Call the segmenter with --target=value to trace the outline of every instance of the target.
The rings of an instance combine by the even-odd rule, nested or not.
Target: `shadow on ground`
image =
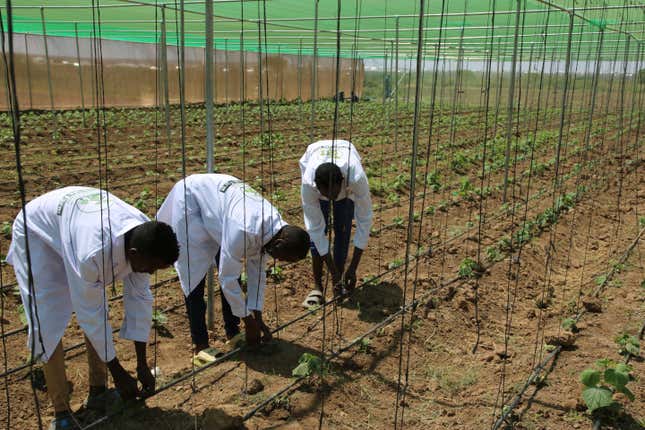
[[[377,284],[366,286],[354,292],[351,297],[343,302],[343,307],[350,309],[356,309],[358,312],[358,317],[361,321],[370,322],[379,322],[391,314],[399,310],[402,302],[402,291],[398,284],[390,282],[381,282]]]
[[[249,367],[254,370],[267,374],[273,374],[288,377],[292,377],[292,371],[298,364],[298,362],[303,353],[309,353],[318,356],[320,351],[281,339],[274,338],[270,343],[262,346],[255,350],[245,350],[233,357],[231,361],[243,361]]]
[[[232,416],[223,410],[215,408],[206,409],[201,415],[196,416],[180,410],[167,410],[159,408],[148,408],[141,405],[136,407],[132,407],[120,413],[109,418],[105,423],[92,428],[99,430],[139,430],[147,428],[153,428],[157,430],[231,430],[246,429],[240,416]]]

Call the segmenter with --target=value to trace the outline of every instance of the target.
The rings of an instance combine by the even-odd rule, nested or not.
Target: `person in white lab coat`
[[[306,307],[318,305],[324,300],[322,285],[323,260],[326,264],[331,276],[335,295],[341,295],[352,290],[356,284],[356,274],[363,252],[367,247],[372,220],[372,207],[368,180],[362,166],[360,157],[353,144],[344,140],[322,140],[309,145],[299,162],[302,176],[301,195],[305,225],[312,242],[311,248],[314,279],[314,288],[302,304]],[[333,204],[333,227],[334,235],[333,258],[331,256],[327,232],[330,216],[330,200]],[[354,252],[349,266],[344,270],[348,254],[353,219],[356,219],[356,232],[354,236]]]
[[[171,225],[177,234],[181,247],[179,259],[175,265],[185,297],[192,338],[196,353],[208,348],[208,334],[205,321],[206,304],[204,300],[205,277],[210,266],[216,263],[222,294],[222,307],[227,338],[232,339],[239,331],[239,319],[244,320],[247,343],[254,344],[271,339],[271,332],[262,319],[262,312],[266,279],[265,265],[267,254],[278,260],[297,261],[305,257],[309,247],[309,236],[303,229],[285,223],[276,208],[244,182],[232,176],[221,174],[196,174],[187,177],[175,185],[158,211],[157,219]],[[247,292],[245,298],[240,286],[240,277],[246,260]]]
[[[141,395],[137,386],[138,379],[147,391],[154,390],[155,381],[146,361],[146,345],[151,327],[152,297],[149,286],[149,274],[173,264],[178,257],[179,251],[176,236],[168,224],[149,220],[143,213],[109,193],[88,187],[66,187],[45,194],[29,202],[13,223],[12,240],[6,261],[13,266],[28,322],[29,342],[33,357],[42,360],[48,393],[57,414],[49,429],[77,429],[77,424],[70,411],[68,383],[66,379],[62,336],[74,312],[85,337],[90,367],[90,393],[86,405],[100,407],[101,399],[106,399],[107,365],[120,396],[126,400]],[[132,377],[121,365],[116,356],[109,319],[105,287],[118,280],[123,280],[124,317],[120,332],[120,337],[134,341],[137,358],[137,379]]]

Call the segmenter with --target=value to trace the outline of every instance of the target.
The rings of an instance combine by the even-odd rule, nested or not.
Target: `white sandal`
[[[324,302],[324,298],[323,293],[319,290],[315,289],[310,292],[306,298],[302,303],[303,308],[311,309],[313,307],[320,306]]]

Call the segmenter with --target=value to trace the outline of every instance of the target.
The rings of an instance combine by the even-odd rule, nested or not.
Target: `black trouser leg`
[[[208,344],[208,332],[205,319],[206,313],[206,304],[204,297],[205,277],[185,299],[187,313],[189,321],[192,340],[194,345],[199,346],[203,346]]]
[[[240,330],[239,327],[240,322],[240,318],[234,315],[233,314],[230,306],[223,293],[220,290],[220,295],[221,301],[223,318],[224,322],[224,326],[227,338],[231,338],[238,334]],[[220,254],[219,250],[214,260],[218,263],[219,266]],[[240,283],[241,279],[238,279],[238,283]]]

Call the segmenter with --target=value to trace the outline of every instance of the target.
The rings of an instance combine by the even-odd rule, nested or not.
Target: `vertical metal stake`
[[[214,111],[213,100],[213,0],[207,0],[205,3],[205,47],[206,53],[205,76],[205,95],[206,113],[207,173],[213,173],[214,141],[213,118]],[[209,329],[214,329],[214,288],[213,284],[214,276],[214,271],[212,266],[208,270],[207,285],[207,325]],[[228,87],[226,87],[226,101],[228,104]],[[228,61],[226,61],[226,67],[228,67]]]
[[[161,67],[163,84],[164,104],[164,110],[166,126],[166,138],[168,150],[168,154],[170,154],[171,148],[171,125],[170,110],[169,89],[168,70],[167,47],[166,21],[165,12],[165,5],[160,8],[162,13],[161,32]]]
[[[509,85],[506,132],[506,143],[504,169],[503,203],[507,203],[507,195],[509,168],[510,153],[512,136],[513,115],[514,111],[513,107],[515,87],[515,82],[517,62],[517,57],[519,37],[519,29],[521,6],[522,0],[516,0],[516,6],[514,44],[512,58],[511,73]]]
[[[25,49],[26,57],[26,71],[27,75],[28,93],[29,97],[30,109],[33,109],[33,98],[32,89],[31,74],[29,58],[28,38],[28,34],[24,34]]]
[[[82,119],[83,127],[86,128],[86,116],[84,98],[83,78],[82,73],[82,66],[80,52],[78,30],[78,23],[74,23],[75,31],[75,41],[77,61],[78,67],[77,65],[79,80],[79,85],[81,101],[82,115]]]
[[[317,80],[318,56],[318,27],[319,5],[319,0],[315,0],[315,11],[314,32],[313,57],[311,87],[310,98],[311,96],[311,105],[310,128],[310,143],[314,141],[315,113],[316,112],[315,107]]]
[[[58,134],[58,130],[57,115],[55,110],[54,101],[53,88],[51,76],[51,70],[49,54],[47,39],[47,34],[45,20],[44,7],[41,7],[40,9],[43,34],[44,47],[46,59],[46,64],[50,105],[54,126],[53,138],[57,140]]]

